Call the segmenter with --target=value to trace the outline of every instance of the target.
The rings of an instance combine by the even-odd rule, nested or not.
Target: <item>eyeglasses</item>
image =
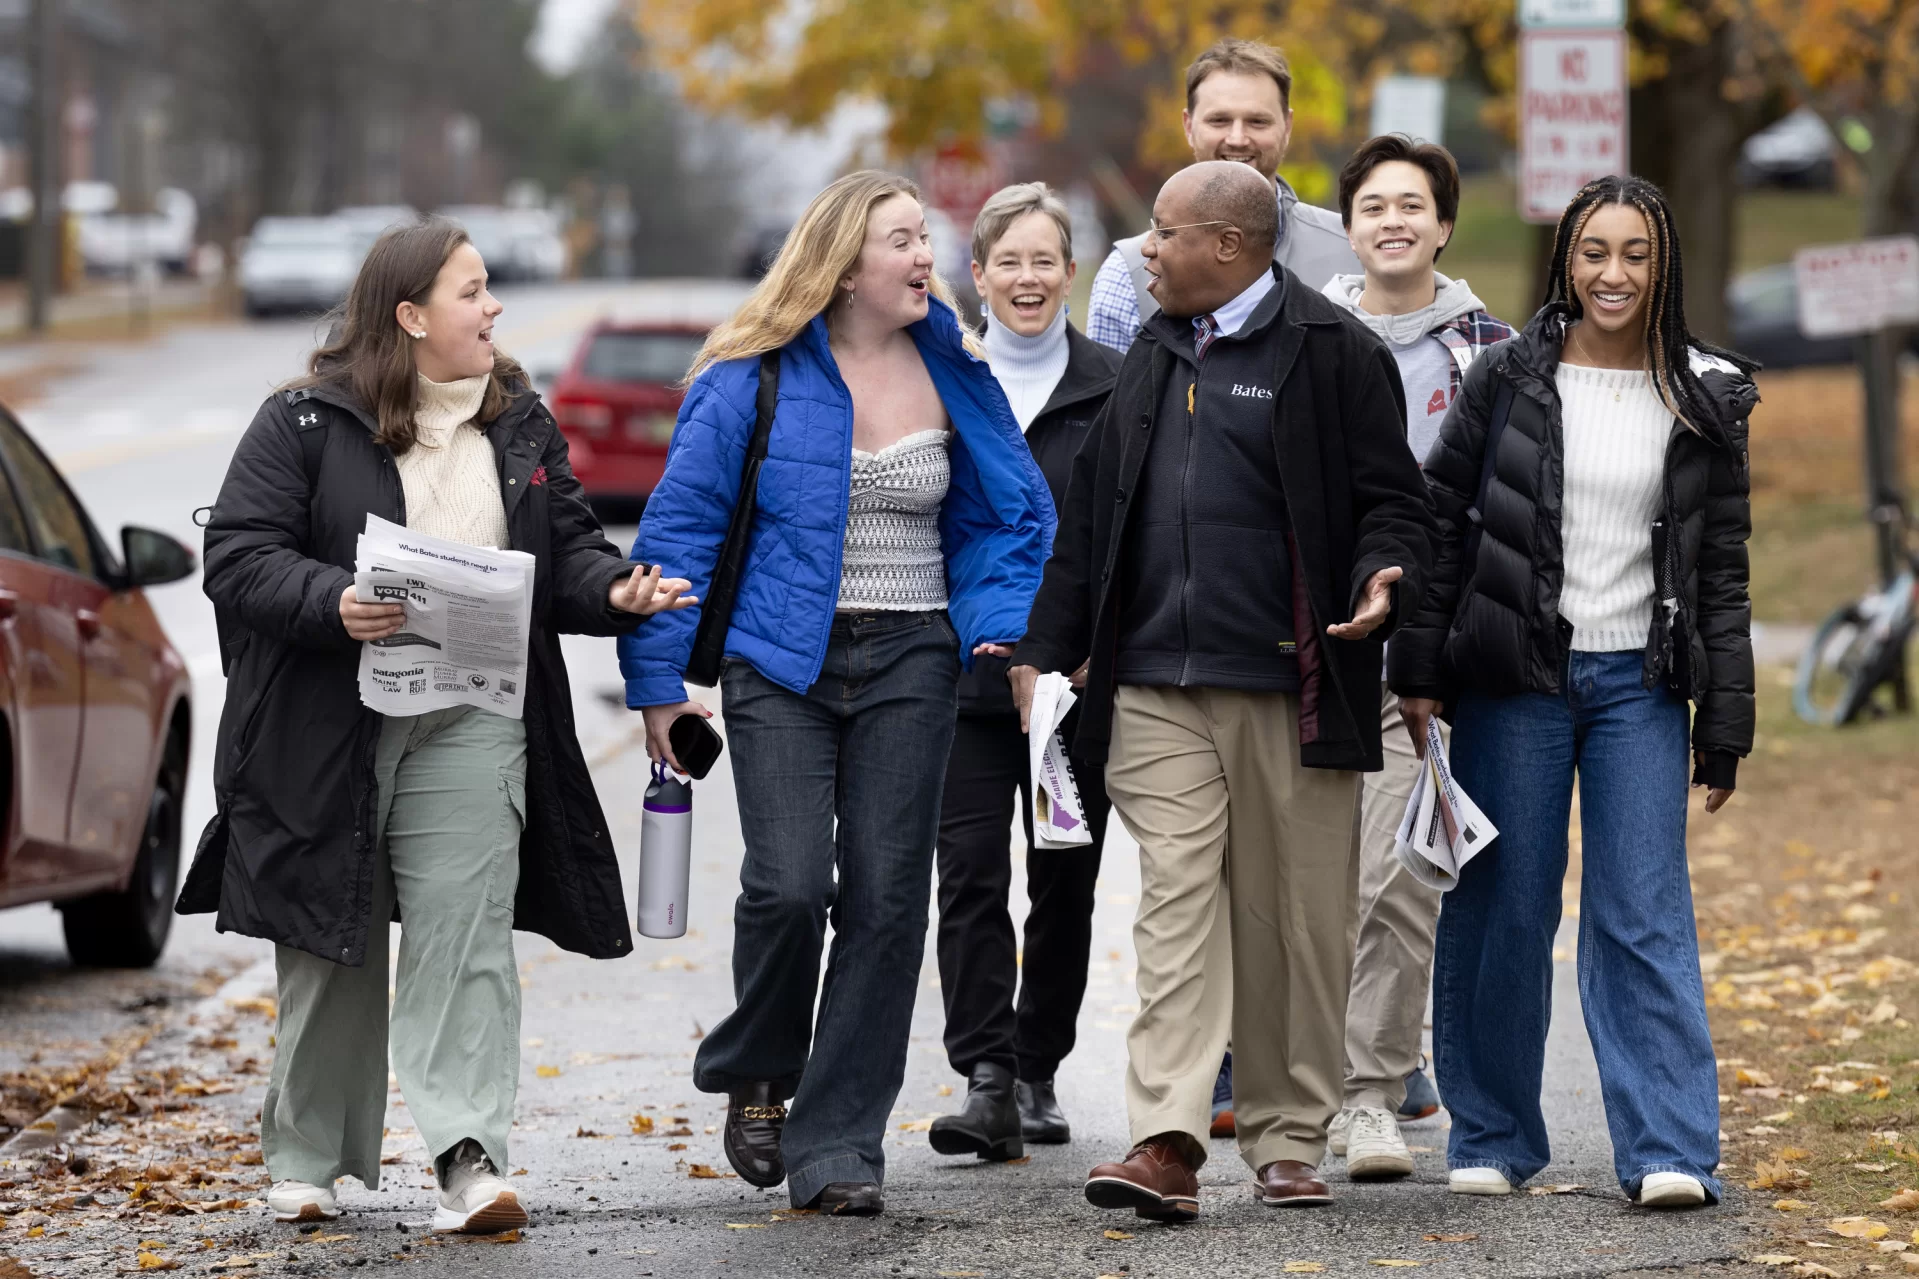
[[[1178,225],[1170,227],[1160,227],[1155,220],[1149,223],[1149,234],[1161,242],[1171,238],[1172,233],[1179,230],[1210,226],[1234,226],[1229,220],[1214,220]]]

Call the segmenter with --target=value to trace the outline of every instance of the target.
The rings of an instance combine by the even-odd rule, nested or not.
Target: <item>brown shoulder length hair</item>
[[[445,218],[428,217],[384,232],[372,246],[342,307],[336,311],[328,338],[310,357],[307,375],[289,384],[293,387],[329,386],[348,392],[374,416],[378,426],[376,439],[400,456],[416,443],[417,371],[411,342],[395,316],[402,300],[425,306],[442,268],[457,248],[471,242],[464,228]],[[492,373],[475,422],[480,428],[492,423],[530,384],[520,364],[496,349]]]

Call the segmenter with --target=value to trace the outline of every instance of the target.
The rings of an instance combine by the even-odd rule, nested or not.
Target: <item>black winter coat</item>
[[[369,512],[404,525],[404,493],[393,455],[373,438],[377,423],[348,393],[324,388],[275,394],[263,405],[234,454],[206,531],[204,589],[216,607],[228,680],[213,773],[218,812],[207,828],[176,908],[183,914],[218,911],[217,928],[266,939],[353,967],[365,960],[374,864],[375,753],[383,716],[361,705],[357,677],[360,644],[347,637],[337,603],[353,579],[355,544]],[[596,958],[622,957],[633,949],[615,851],[577,739],[559,633],[620,635],[641,621],[607,605],[611,584],[633,567],[603,536],[568,462],[567,444],[538,396],[523,390],[485,431],[498,462],[511,548],[533,554],[536,567],[524,718],[527,741],[526,807],[514,925]]]
[[[1273,440],[1291,524],[1290,554],[1301,679],[1300,760],[1306,767],[1375,771],[1383,767],[1378,687],[1382,643],[1423,590],[1435,532],[1429,497],[1406,443],[1403,392],[1396,364],[1382,343],[1345,310],[1290,275],[1280,315],[1255,337],[1270,354]],[[1076,460],[1054,547],[1024,638],[1012,661],[1047,671],[1071,672],[1091,657],[1072,752],[1090,762],[1104,763],[1110,742],[1121,579],[1133,569],[1121,557],[1137,487],[1166,386],[1179,361],[1149,329],[1143,330],[1122,362],[1118,382]],[[1326,626],[1349,619],[1373,573],[1395,565],[1403,570],[1388,623],[1360,641],[1327,636]]]
[[[1074,458],[1086,440],[1093,423],[1114,385],[1121,358],[1118,353],[1067,325],[1068,360],[1066,368],[1049,399],[1025,432],[1026,441],[1048,484],[1056,511],[1063,509]],[[961,714],[1017,714],[1007,676],[1008,660],[984,653],[975,659],[974,669],[961,675],[958,686],[958,707]]]
[[[1440,539],[1431,584],[1419,608],[1390,646],[1389,683],[1399,696],[1437,699],[1450,708],[1463,689],[1496,695],[1559,692],[1573,628],[1558,612],[1564,577],[1561,514],[1564,474],[1562,407],[1554,379],[1564,338],[1564,311],[1552,306],[1540,312],[1521,334],[1488,350],[1470,369],[1424,468],[1440,517]],[[1661,529],[1645,532],[1653,546],[1657,598],[1677,600],[1669,625],[1664,608],[1656,608],[1645,651],[1642,681],[1648,690],[1662,683],[1694,703],[1693,740],[1704,759],[1694,780],[1714,786],[1734,786],[1738,759],[1750,753],[1754,729],[1754,661],[1750,642],[1748,416],[1759,395],[1751,379],[1728,362],[1695,350],[1692,365],[1715,411],[1696,431],[1675,420],[1665,458]],[[1475,562],[1464,563],[1494,405],[1502,382],[1513,389],[1507,427],[1500,438]]]

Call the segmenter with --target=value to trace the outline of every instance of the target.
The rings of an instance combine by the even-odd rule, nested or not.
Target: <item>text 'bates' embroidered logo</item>
[[[1234,383],[1231,388],[1231,394],[1236,397],[1264,399],[1269,400],[1274,399],[1274,392],[1270,389],[1250,385]]]

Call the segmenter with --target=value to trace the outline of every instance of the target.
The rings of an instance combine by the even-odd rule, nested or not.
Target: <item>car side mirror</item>
[[[196,564],[194,552],[178,539],[164,532],[138,526],[129,525],[122,528],[122,544],[127,579],[129,587],[146,587],[177,581],[192,575]]]

